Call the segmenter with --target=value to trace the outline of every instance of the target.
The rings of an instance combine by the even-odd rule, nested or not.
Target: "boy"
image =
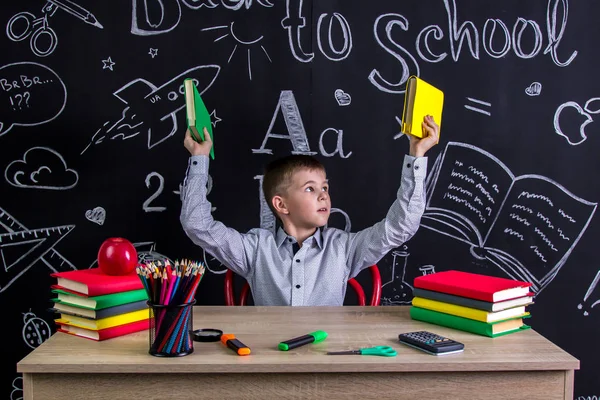
[[[269,230],[257,228],[243,234],[213,219],[211,215],[211,204],[206,198],[209,159],[208,155],[212,146],[209,133],[204,129],[205,142],[196,143],[187,130],[184,143],[191,155],[182,193],[182,208],[180,220],[184,230],[190,239],[233,271],[246,279],[250,285],[255,305],[309,306],[324,305],[343,305],[348,280],[364,269],[376,263],[391,250],[400,246],[415,234],[425,207],[425,180],[427,163],[426,152],[438,142],[439,128],[431,116],[426,116],[422,124],[423,138],[410,137],[410,152],[404,159],[400,190],[385,219],[366,229],[352,234],[335,228],[324,228],[330,215],[331,204],[325,170],[317,160],[309,156],[290,156],[273,162],[267,167],[263,182],[263,191],[271,209],[284,225],[274,234]]]

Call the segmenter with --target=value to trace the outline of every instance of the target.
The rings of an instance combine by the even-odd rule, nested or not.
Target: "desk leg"
[[[23,394],[23,400],[32,400],[34,399],[33,394],[33,378],[32,374],[24,373],[22,375],[22,382],[23,388],[22,386]]]
[[[573,400],[574,386],[574,370],[566,370],[565,373],[565,391],[564,396],[565,400]]]

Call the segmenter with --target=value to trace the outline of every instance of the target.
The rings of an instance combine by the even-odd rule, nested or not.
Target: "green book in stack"
[[[464,318],[427,309],[411,306],[410,311],[410,315],[412,319],[452,328],[477,334],[490,337],[496,337],[523,330],[531,328],[523,322],[523,318],[529,318],[530,314],[517,318],[512,318],[491,323],[487,323],[471,319]]]
[[[80,295],[60,289],[53,289],[52,292],[57,294],[57,299],[54,300],[64,304],[94,310],[99,310],[111,307],[119,306],[125,304],[148,300],[146,289],[141,289],[114,293],[105,295],[91,296]]]
[[[96,310],[85,307],[76,306],[63,302],[58,299],[53,299],[54,304],[50,311],[75,316],[79,316],[94,319],[101,319],[136,311],[148,309],[147,300],[142,300],[104,308]]]

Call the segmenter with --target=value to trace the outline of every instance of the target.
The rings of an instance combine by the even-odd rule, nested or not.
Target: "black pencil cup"
[[[149,353],[154,356],[173,357],[184,356],[190,354],[194,351],[191,333],[193,329],[193,306],[196,302],[194,299],[192,302],[178,305],[166,305],[154,304],[148,301],[150,317],[149,338]]]

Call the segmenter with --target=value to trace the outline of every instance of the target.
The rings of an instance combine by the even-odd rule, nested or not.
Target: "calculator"
[[[464,351],[464,344],[443,336],[427,331],[417,331],[415,332],[401,333],[398,337],[400,342],[404,344],[425,352],[432,355],[442,355],[458,353]]]

